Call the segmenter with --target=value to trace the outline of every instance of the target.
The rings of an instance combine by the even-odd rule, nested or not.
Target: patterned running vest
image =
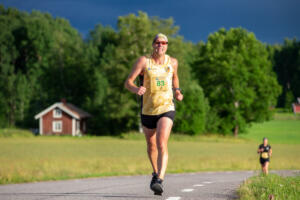
[[[143,86],[147,89],[142,98],[142,114],[147,115],[158,115],[170,111],[175,111],[175,107],[173,101],[172,81],[173,79],[173,68],[171,64],[171,59],[169,55],[165,55],[165,59],[164,64],[161,65],[155,64],[152,58],[147,58],[147,63],[145,71],[144,69]]]

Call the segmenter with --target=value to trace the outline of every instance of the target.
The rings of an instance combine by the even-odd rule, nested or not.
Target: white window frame
[[[62,132],[62,124],[63,126],[62,121],[53,121],[52,124],[52,128],[53,132]]]
[[[61,118],[62,116],[62,110],[58,108],[55,108],[53,111],[53,117],[56,118]]]

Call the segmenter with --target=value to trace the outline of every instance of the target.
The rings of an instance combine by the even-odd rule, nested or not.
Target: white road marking
[[[213,182],[206,181],[202,183],[206,184],[211,184]]]
[[[184,189],[180,191],[184,192],[191,192],[195,189],[187,188],[189,189]]]
[[[180,200],[182,198],[180,197],[169,197],[165,200]]]
[[[205,185],[202,184],[196,184],[192,186],[196,187],[200,187]]]

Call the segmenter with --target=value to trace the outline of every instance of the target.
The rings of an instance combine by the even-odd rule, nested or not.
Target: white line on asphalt
[[[202,183],[206,184],[211,184],[213,182],[206,181]]]
[[[196,187],[200,187],[205,185],[202,184],[196,184],[192,186]]]
[[[184,189],[180,191],[184,192],[191,192],[195,189],[187,188],[189,189]]]
[[[165,200],[180,200],[181,197],[169,197]]]

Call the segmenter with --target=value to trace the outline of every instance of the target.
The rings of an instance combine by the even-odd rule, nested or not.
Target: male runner
[[[160,33],[155,36],[152,43],[153,51],[150,57],[143,56],[138,59],[133,68],[125,83],[125,87],[130,91],[137,94],[142,97],[142,103],[141,120],[147,143],[147,151],[153,169],[152,178],[150,185],[151,190],[153,190],[155,195],[161,195],[163,191],[162,183],[164,179],[166,169],[168,160],[168,150],[167,145],[169,136],[172,128],[175,115],[175,108],[173,100],[173,94],[177,100],[182,102],[183,96],[179,87],[179,81],[177,73],[178,63],[176,59],[169,56],[166,53],[168,46],[168,39],[166,35]],[[139,74],[141,79],[141,86],[137,86],[133,83]]]
[[[272,154],[272,150],[270,145],[268,145],[268,140],[267,138],[263,138],[263,144],[260,144],[258,149],[257,153],[260,153],[260,163],[262,168],[262,172],[267,175],[268,173],[268,168],[270,160],[270,158]]]

